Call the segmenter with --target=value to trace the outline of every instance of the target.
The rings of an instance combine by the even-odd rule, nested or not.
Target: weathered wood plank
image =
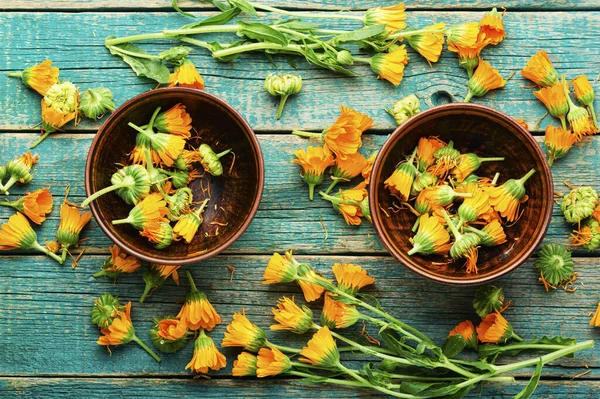
[[[382,110],[403,96],[414,92],[423,100],[423,108],[433,105],[432,95],[443,90],[460,99],[465,95],[466,73],[458,65],[455,55],[446,51],[438,64],[431,68],[414,52],[403,83],[398,89],[386,82],[377,80],[367,66],[360,66],[355,69],[362,76],[350,78],[320,70],[299,59],[297,71],[280,58],[275,67],[262,55],[248,55],[231,64],[216,63],[205,50],[196,48],[191,57],[206,79],[206,89],[231,103],[256,130],[284,131],[294,128],[319,129],[337,116],[339,104],[355,107],[375,118],[379,129],[391,129],[394,121]],[[135,76],[119,59],[110,55],[103,45],[104,38],[109,35],[118,36],[158,31],[188,23],[187,19],[174,13],[34,13],[5,13],[0,16],[0,36],[5,38],[0,45],[4,57],[0,60],[0,71],[18,70],[49,57],[63,70],[61,77],[71,80],[83,89],[93,86],[103,85],[114,90],[116,104],[154,87],[152,82]],[[559,71],[572,77],[585,72],[594,78],[598,72],[594,59],[600,47],[600,38],[593,33],[600,27],[600,12],[546,12],[542,13],[514,12],[505,15],[508,38],[498,47],[484,50],[483,56],[507,76],[520,70],[535,51],[547,48]],[[0,84],[6,88],[0,96],[0,129],[9,130],[33,129],[39,121],[39,96],[26,88],[15,79],[2,74]],[[532,129],[545,110],[532,94],[530,85],[517,73],[505,88],[476,101],[496,108],[516,117],[525,118]],[[302,93],[290,99],[284,116],[279,122],[274,119],[276,101],[263,90],[262,83],[267,73],[276,71],[302,74],[305,83]],[[440,20],[452,23],[480,19],[482,12],[415,12],[407,19],[410,26],[421,27]],[[166,43],[149,43],[143,47],[153,52],[165,49]],[[95,130],[100,124],[85,121],[78,129]],[[61,26],[64,34],[56,35],[56,26]],[[547,117],[541,128],[551,120]],[[351,26],[343,21],[341,27]],[[566,27],[579,26],[577,30]],[[199,13],[204,16],[213,14]]]
[[[307,146],[310,142],[291,135],[260,134],[259,139],[264,157],[266,178],[263,197],[258,213],[246,233],[229,249],[228,253],[264,253],[291,247],[310,253],[386,253],[370,224],[366,223],[359,227],[346,226],[342,218],[324,201],[308,201],[306,186],[299,176],[299,167],[290,163],[295,149]],[[55,195],[58,204],[67,184],[71,186],[72,199],[80,202],[85,194],[83,184],[86,157],[92,135],[59,135],[49,138],[36,149],[43,156],[34,170],[35,180],[27,186],[17,186],[10,190],[14,199],[17,194],[43,187],[50,187]],[[589,184],[600,189],[596,168],[592,167],[600,154],[600,138],[595,137],[577,145],[565,159],[557,162],[553,168],[556,191],[566,193],[568,189],[562,181],[569,181],[575,185]],[[30,134],[5,134],[0,134],[0,163],[5,163],[26,150],[36,135]],[[567,242],[572,227],[565,223],[557,204],[545,242]],[[93,253],[105,253],[110,242],[93,221],[83,234],[90,240],[84,245]],[[58,223],[58,206],[56,206],[49,219],[39,231],[41,240],[51,240]],[[368,154],[382,145],[386,137],[378,135],[365,135],[363,153]],[[12,209],[1,207],[0,212],[0,221],[4,221],[13,213]],[[328,240],[318,218],[321,218],[328,231]]]

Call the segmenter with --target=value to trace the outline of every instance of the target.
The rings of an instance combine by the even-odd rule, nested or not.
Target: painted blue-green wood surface
[[[272,323],[271,308],[280,295],[300,295],[297,287],[288,285],[262,286],[261,276],[270,254],[290,248],[330,277],[333,262],[353,262],[367,267],[378,282],[366,291],[377,296],[388,310],[441,342],[446,332],[462,319],[477,320],[470,306],[474,289],[435,285],[402,268],[388,255],[369,224],[350,228],[324,201],[309,202],[296,165],[290,164],[293,150],[308,143],[287,133],[293,128],[319,129],[334,121],[340,104],[352,106],[374,117],[377,127],[365,136],[365,155],[382,145],[394,122],[382,109],[412,91],[422,99],[424,108],[435,105],[441,91],[461,99],[465,91],[466,74],[457,64],[455,55],[447,52],[432,69],[414,53],[400,89],[375,79],[369,68],[357,67],[360,77],[348,78],[321,71],[299,59],[297,71],[279,59],[275,67],[262,56],[245,56],[232,64],[219,64],[199,48],[191,56],[206,80],[206,90],[224,98],[239,110],[257,132],[265,159],[266,183],[261,207],[247,232],[226,253],[191,268],[201,289],[205,290],[225,322],[211,334],[219,344],[232,313],[243,308],[254,322],[266,328]],[[231,379],[230,372],[236,350],[225,350],[229,366],[209,379],[194,379],[184,368],[192,353],[192,344],[158,364],[133,344],[109,352],[95,344],[98,334],[89,321],[90,304],[98,294],[109,291],[134,302],[132,316],[139,335],[145,341],[152,318],[176,313],[189,286],[183,281],[180,288],[170,281],[141,305],[136,302],[144,288],[140,272],[111,281],[91,278],[107,255],[110,242],[92,221],[84,232],[86,253],[77,269],[58,265],[44,257],[20,251],[0,255],[0,398],[159,397],[320,398],[377,397],[370,392],[306,385],[291,379]],[[101,85],[113,89],[117,105],[155,85],[137,76],[107,52],[102,43],[106,35],[126,35],[177,27],[190,21],[170,11],[170,0],[130,1],[0,1],[0,26],[0,88],[0,164],[23,152],[34,139],[39,116],[39,97],[3,72],[18,70],[49,57],[61,68],[61,76],[84,88]],[[571,77],[584,72],[593,80],[598,74],[600,11],[598,1],[509,1],[499,4],[479,0],[409,1],[406,7],[419,9],[408,17],[409,26],[420,27],[438,21],[453,23],[480,19],[484,8],[503,5],[511,10],[504,16],[509,36],[501,45],[485,50],[484,56],[506,76],[517,72],[505,88],[477,101],[526,119],[537,137],[551,118],[534,127],[544,110],[531,93],[531,85],[517,74],[532,53],[546,48],[559,71]],[[498,282],[514,305],[507,316],[521,337],[530,338],[557,334],[598,341],[600,330],[588,326],[589,316],[600,299],[599,252],[575,251],[578,276],[576,292],[544,292],[531,261]],[[101,123],[85,122],[63,134],[55,134],[35,150],[41,157],[32,184],[13,188],[11,198],[39,187],[50,187],[58,200],[69,183],[73,201],[83,199],[83,170],[92,135]],[[600,394],[600,354],[595,348],[546,367],[535,398],[597,398]],[[600,138],[593,137],[576,146],[567,158],[552,167],[556,191],[566,193],[565,180],[574,185],[591,184],[600,190]],[[291,98],[281,121],[274,121],[276,102],[261,89],[265,74],[277,70],[302,74],[305,84],[301,95]],[[264,4],[315,10],[360,10],[394,2],[301,0],[288,2],[270,0]],[[505,385],[486,384],[481,398],[511,398],[522,389],[530,369],[517,373],[518,383]],[[546,242],[568,242],[571,231],[556,206]],[[51,240],[58,225],[58,206],[38,231],[40,241]],[[273,342],[299,347],[309,338],[269,332]],[[212,15],[209,7],[195,0],[180,2],[201,16]],[[164,41],[142,44],[153,53],[166,48]],[[12,211],[0,207],[0,222],[6,221]],[[355,365],[356,355],[348,355],[348,365]],[[570,379],[587,369],[591,372],[575,380]],[[319,316],[320,301],[311,306]],[[328,230],[327,240],[319,218]],[[235,266],[233,278],[227,265]]]

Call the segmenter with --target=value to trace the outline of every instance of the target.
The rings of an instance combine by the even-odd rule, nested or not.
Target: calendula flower
[[[540,273],[542,281],[546,287],[546,291],[550,287],[555,288],[566,282],[570,281],[574,273],[574,264],[569,250],[565,246],[557,244],[545,244],[538,253],[538,256],[535,262],[535,266]]]
[[[497,311],[502,311],[505,307],[503,288],[488,285],[486,286],[481,286],[476,290],[473,302],[473,306],[477,314],[483,319],[488,315]]]
[[[39,244],[37,240],[37,235],[24,215],[18,212],[9,218],[7,222],[0,227],[0,251],[18,249],[34,249],[51,257],[61,264],[63,263],[62,259],[55,254]]]
[[[387,53],[378,53],[369,59],[369,63],[373,71],[377,74],[379,79],[385,79],[398,87],[403,78],[405,67],[409,60],[408,54],[406,50],[406,46],[404,44]]]
[[[217,325],[221,323],[221,319],[218,313],[217,313],[205,294],[197,289],[190,271],[185,271],[190,284],[190,291],[186,296],[185,301],[177,317],[179,319],[185,323],[188,329],[194,331],[200,329],[210,331]]]
[[[263,329],[250,322],[242,310],[242,313],[234,313],[232,322],[226,327],[227,331],[225,332],[222,344],[223,347],[242,347],[247,350],[254,353],[258,352],[261,348],[265,346],[267,342],[265,333]]]
[[[546,107],[551,115],[560,119],[563,127],[566,131],[566,117],[569,111],[569,103],[562,84],[558,82],[550,86],[543,87],[538,91],[533,93]]]
[[[281,98],[276,119],[279,120],[286,102],[289,96],[297,94],[302,90],[302,80],[301,76],[289,74],[275,75],[269,73],[265,80],[264,86],[266,91],[273,96],[280,96]]]
[[[595,312],[590,321],[590,325],[596,327],[600,327],[600,301]]]
[[[431,205],[432,208],[440,207],[444,207],[450,205],[456,198],[463,197],[467,198],[473,195],[470,193],[460,193],[453,189],[448,185],[440,185],[432,187],[426,189],[422,192],[427,200]]]
[[[439,180],[436,176],[428,172],[421,173],[417,173],[412,185],[410,195],[413,196],[418,196],[421,192],[427,188],[435,186]]]
[[[297,276],[297,271],[299,264],[292,256],[292,251],[286,251],[282,257],[279,253],[274,253],[270,259],[263,275],[263,284],[267,284],[286,283],[295,281]]]
[[[595,128],[598,130],[598,125],[595,111],[593,105],[595,98],[595,92],[586,75],[581,75],[572,80],[574,91],[575,99],[580,103],[587,106],[588,110],[592,117]]]
[[[571,133],[571,131],[563,129],[562,127],[556,127],[549,125],[546,127],[544,143],[548,156],[548,162],[551,167],[555,160],[559,159],[565,156],[577,140],[577,136]]]
[[[475,229],[470,226],[469,225],[468,230],[475,233],[479,235],[481,241],[481,245],[486,246],[495,246],[500,245],[506,242],[506,235],[503,228],[501,224],[498,220],[492,220],[487,224],[480,230]]]
[[[483,162],[498,161],[504,161],[505,157],[480,157],[473,153],[468,153],[464,154],[461,154],[458,163],[455,168],[452,169],[452,174],[458,183],[463,181],[480,167]]]
[[[324,301],[323,310],[321,316],[321,321],[324,326],[331,328],[347,328],[353,325],[362,317],[354,305],[344,304],[333,299],[331,293],[327,292],[324,297]]]
[[[185,214],[180,217],[178,221],[173,228],[173,232],[177,237],[182,238],[189,244],[195,236],[199,227],[203,223],[203,219],[201,216],[209,200],[207,197],[197,209]]]
[[[102,336],[98,339],[97,344],[107,346],[112,346],[123,345],[133,341],[137,343],[151,355],[158,363],[162,360],[136,336],[134,327],[131,321],[131,302],[128,302],[123,308],[123,310],[118,310],[116,315],[113,319],[112,323],[105,328],[100,329]]]
[[[591,120],[588,112],[585,108],[577,106],[570,98],[568,83],[565,82],[563,74],[562,79],[562,83],[565,95],[569,105],[569,110],[567,115],[567,119],[570,124],[574,134],[577,136],[578,140],[581,140],[584,135],[592,135],[596,133],[598,129],[596,128],[595,123]]]
[[[142,296],[139,302],[143,303],[146,297],[153,291],[163,286],[170,276],[176,284],[179,285],[179,279],[178,270],[181,266],[172,266],[151,264],[147,272],[142,276],[145,283],[145,288]]]
[[[456,166],[460,160],[461,152],[454,148],[454,144],[452,140],[440,148],[436,149],[433,154],[436,163],[429,167],[428,171],[432,173],[433,175],[442,179],[446,177],[448,172]],[[419,151],[418,147],[416,151]]]
[[[321,197],[331,202],[334,209],[338,211],[344,218],[347,224],[352,225],[360,225],[362,222],[361,217],[364,216],[370,220],[370,213],[365,213],[368,209],[368,203],[365,208],[365,200],[368,195],[365,182],[362,182],[352,189],[342,190],[334,196],[328,195],[323,192],[320,192]]]
[[[447,144],[441,140],[436,137],[421,137],[418,143],[416,155],[417,167],[419,172],[425,172],[432,165],[437,161],[435,155],[436,151],[446,146]]]
[[[455,49],[457,53],[459,61],[459,65],[465,69],[468,73],[470,79],[473,75],[474,70],[478,67],[480,59],[480,54],[483,49],[490,43],[490,39],[479,33],[477,41],[473,45],[469,46],[464,46],[459,44],[455,45]]]
[[[178,158],[175,160],[174,167],[180,170],[184,170],[186,171],[193,168],[193,163],[199,161],[200,154],[196,151],[183,149]]]
[[[107,112],[114,111],[113,93],[110,89],[102,87],[88,89],[82,93],[81,92],[79,107],[80,112],[87,117],[94,120],[102,117]]]
[[[389,7],[377,7],[368,9],[365,14],[364,19],[364,23],[366,26],[375,25],[386,25],[386,32],[393,33],[399,30],[402,30],[406,28],[406,24],[404,21],[406,18],[404,3],[400,3]]]
[[[190,137],[190,133],[192,126],[191,124],[192,120],[186,110],[186,106],[180,103],[178,103],[166,111],[159,113],[154,122],[154,127],[158,132],[169,133],[184,137],[186,139]]]
[[[47,92],[54,84],[58,83],[59,71],[59,67],[52,67],[52,60],[44,60],[44,61],[36,65],[28,67],[21,72],[16,72],[8,73],[8,76],[15,77],[20,77],[25,85],[33,89],[41,95],[45,96]]]
[[[484,192],[489,196],[492,207],[510,222],[516,220],[521,202],[526,196],[526,190],[524,186],[525,182],[537,171],[532,169],[520,179],[510,179],[500,186],[496,187],[484,187]]]
[[[147,169],[140,165],[129,165],[120,169],[111,176],[111,185],[94,193],[83,202],[81,206],[86,207],[94,200],[103,195],[114,190],[127,204],[137,204],[139,200],[150,192],[151,182],[149,174]]]
[[[558,82],[558,74],[554,68],[545,50],[541,50],[531,57],[531,58],[521,72],[522,76],[530,80],[540,87],[544,87],[551,86]]]
[[[469,47],[475,45],[477,41],[479,33],[479,22],[470,22],[452,25],[445,30],[449,51],[457,52],[458,50],[457,46]]]
[[[449,252],[451,257],[455,260],[462,258],[466,259],[465,266],[467,273],[477,273],[478,269],[476,264],[478,257],[478,246],[480,243],[480,239],[477,234],[469,232],[462,234],[459,231],[448,215],[446,211],[442,210],[441,212],[454,238],[454,242],[451,247]]]
[[[443,32],[445,25],[444,23],[439,23],[423,28],[426,32],[408,36],[408,42],[410,46],[428,61],[430,65],[438,61],[443,49],[444,39],[444,34]],[[438,32],[427,32],[429,31],[440,31]]]
[[[338,283],[338,288],[343,291],[351,295],[355,295],[360,289],[375,282],[374,277],[368,276],[368,272],[358,265],[343,263],[335,263],[332,270]]]
[[[450,236],[448,232],[437,217],[428,215],[426,212],[419,217],[419,224],[417,233],[411,240],[413,247],[408,253],[409,256],[419,253],[426,255],[431,254],[440,254],[447,253],[451,247],[450,242]]]
[[[274,347],[268,348],[261,348],[258,353],[256,367],[257,365],[256,374],[260,378],[281,374],[291,369],[291,362],[289,358],[278,349]]]
[[[472,197],[466,197],[458,209],[459,221],[458,225],[461,226],[465,223],[470,223],[474,222],[482,217],[482,215],[492,213],[492,208],[489,202],[489,198],[487,194],[481,190],[476,189]]]
[[[154,320],[154,325],[150,330],[150,337],[153,344],[159,351],[166,353],[173,353],[181,349],[185,346],[187,339],[187,327],[185,322],[176,318],[170,317],[166,317],[166,318]]]
[[[490,343],[494,344],[499,343],[505,343],[512,338],[518,341],[523,341],[514,332],[512,327],[504,317],[497,311],[488,314],[479,325],[476,330],[479,341],[483,343]]]
[[[129,255],[121,250],[118,246],[114,245],[109,248],[111,256],[104,261],[102,270],[99,272],[93,275],[93,277],[99,277],[105,275],[111,279],[115,279],[122,273],[133,273],[141,267],[141,262],[135,256]]]
[[[183,59],[180,65],[176,66],[173,73],[170,75],[168,87],[178,86],[193,88],[200,89],[200,90],[204,89],[204,81],[198,72],[195,65],[187,59]]]
[[[391,194],[398,198],[401,201],[407,201],[410,194],[413,182],[417,173],[417,169],[413,163],[417,150],[416,148],[415,150],[409,159],[397,165],[395,170],[389,178],[385,180],[384,187],[389,190]]]
[[[372,170],[374,162],[378,154],[378,151],[374,151],[367,159],[367,162],[362,171],[361,170],[361,174],[366,184],[369,184]]]
[[[304,180],[309,187],[309,199],[313,201],[314,195],[314,187],[323,182],[325,169],[335,163],[333,156],[327,147],[315,147],[309,146],[306,151],[301,149],[294,152],[296,158],[291,161],[298,164],[302,167],[303,171],[301,175]]]
[[[504,39],[506,35],[503,22],[503,13],[498,12],[495,6],[491,11],[487,12],[481,20],[479,24],[479,30],[485,37],[489,39],[491,44],[496,45],[500,43]]]
[[[493,68],[487,61],[480,60],[479,64],[473,75],[469,80],[467,84],[469,91],[464,101],[467,102],[474,96],[479,97],[483,96],[491,90],[505,87],[506,81],[500,74],[497,69]]]
[[[220,158],[227,154],[231,152],[231,149],[226,150],[221,152],[217,154],[209,145],[205,144],[201,144],[197,150],[198,156],[199,154],[198,160],[202,165],[205,171],[209,173],[214,176],[219,176],[223,174],[223,167]]]
[[[37,163],[39,159],[39,155],[32,156],[30,152],[27,152],[19,157],[8,162],[6,166],[6,172],[10,177],[6,184],[2,185],[0,181],[0,189],[4,194],[8,195],[8,189],[16,183],[25,184],[30,182],[34,179],[31,173],[32,166]]]
[[[391,109],[384,109],[387,113],[394,117],[397,126],[399,126],[406,122],[409,118],[419,113],[420,111],[420,102],[417,96],[412,94],[395,102]]]
[[[278,300],[276,307],[272,311],[275,321],[280,324],[275,324],[270,326],[270,330],[286,330],[298,334],[304,334],[312,328],[313,324],[313,314],[310,308],[304,306],[300,307],[294,302],[294,298],[283,297]]]
[[[367,160],[363,155],[358,152],[357,153],[350,155],[345,159],[337,158],[332,169],[332,182],[326,191],[327,195],[340,181],[350,181],[361,173],[367,165]]]
[[[477,347],[477,337],[474,325],[469,319],[460,323],[453,329],[449,332],[448,337],[451,337],[455,335],[459,335],[463,337],[468,347],[476,349]]]
[[[330,280],[324,278],[317,274],[310,264],[299,264],[297,271],[298,278],[297,280],[299,285],[303,292],[305,300],[309,302],[315,301],[319,299],[325,290],[323,286],[325,284],[331,284]]]
[[[91,313],[91,321],[100,328],[106,328],[111,325],[115,317],[117,317],[119,311],[122,311],[123,309],[118,300],[118,298],[108,293],[104,293],[98,298],[94,300],[94,304]]]
[[[336,343],[335,342],[328,327],[324,326],[318,330],[300,353],[301,356],[300,361],[306,363],[319,366],[335,368],[339,365],[340,358]]]
[[[212,339],[205,334],[204,330],[200,330],[200,333],[195,342],[194,349],[194,354],[190,362],[186,365],[186,369],[190,369],[192,372],[199,373],[207,373],[209,369],[216,371],[226,367],[226,359],[224,355],[219,352]]]
[[[600,246],[600,222],[592,218],[590,218],[585,220],[584,224],[577,230],[572,235],[572,246],[580,246],[585,249],[590,250],[597,250]]]
[[[78,114],[79,98],[78,88],[72,82],[65,82],[61,83],[57,83],[50,87],[41,102],[42,114],[42,129],[44,133],[30,148],[33,148],[43,141],[49,134],[58,130],[71,120],[76,119]]]
[[[19,199],[12,201],[0,201],[0,205],[4,206],[11,207],[27,216],[32,222],[41,225],[46,219],[46,215],[50,213],[52,209],[53,203],[52,195],[48,189],[44,188],[27,194]]]
[[[599,203],[597,192],[590,186],[584,186],[572,190],[570,193],[563,197],[563,200],[561,204],[561,208],[568,223],[577,223],[591,216]]]
[[[62,203],[60,211],[60,223],[57,232],[57,240],[61,245],[63,252],[63,262],[66,257],[66,253],[70,247],[75,246],[79,243],[79,237],[81,230],[85,227],[92,217],[91,213],[87,212],[81,213],[78,208],[69,205],[65,203]]]
[[[193,201],[193,193],[189,187],[185,187],[177,189],[172,195],[165,194],[165,189],[166,185],[163,188],[163,197],[167,204],[169,211],[167,218],[172,221],[178,221],[181,217],[184,211],[187,210]],[[166,191],[169,192],[170,190],[170,182],[168,182],[169,186],[168,186]]]
[[[153,244],[156,249],[164,249],[168,247],[172,242],[174,238],[173,230],[170,224],[166,221],[162,221],[160,222],[152,222],[144,226],[144,228],[139,234],[147,238],[148,238],[149,242]]]
[[[232,375],[236,377],[252,376],[256,376],[257,368],[257,357],[250,353],[244,351],[240,353],[235,361],[234,360],[232,371]]]
[[[129,216],[125,219],[115,220],[111,221],[113,225],[124,224],[130,224],[138,230],[143,230],[152,223],[164,221],[166,216],[169,212],[165,201],[159,193],[153,193],[148,195],[141,201],[136,204],[134,208],[129,212]]]

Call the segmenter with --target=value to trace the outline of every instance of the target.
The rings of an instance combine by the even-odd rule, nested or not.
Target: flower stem
[[[81,207],[87,207],[92,201],[105,194],[118,189],[128,187],[132,187],[134,184],[128,182],[122,181],[124,182],[118,183],[119,184],[109,186],[96,192],[82,202]]]
[[[596,115],[595,110],[593,106],[593,102],[587,106],[588,108],[589,113],[591,114],[594,125],[596,128],[597,129],[599,128]]]
[[[266,342],[267,345],[275,348],[281,350],[279,351],[285,352],[299,354],[301,351],[301,349],[294,348],[275,344],[269,341]]]
[[[92,275],[94,278],[98,278],[105,275],[106,273],[104,269]]]
[[[133,52],[122,49],[118,47],[113,46],[109,46],[111,50],[127,55],[137,58],[150,59],[160,59],[160,57],[156,55],[146,54]]]
[[[473,93],[470,89],[467,95],[463,101],[464,102],[466,103],[470,102],[471,99],[473,95]]]
[[[62,261],[61,264],[65,262],[68,253],[68,249],[67,247],[63,247],[62,249],[61,260]]]
[[[44,140],[46,139],[49,134],[53,133],[53,131],[46,131],[43,135],[30,146],[30,149],[32,149],[36,147],[38,145]]]
[[[6,74],[10,77],[22,77],[22,72],[9,72]]]
[[[9,207],[16,209],[16,205],[14,201],[0,201],[0,206],[4,206]]]
[[[279,102],[278,112],[276,116],[276,119],[279,120],[281,116],[286,102],[289,96],[290,95],[283,95],[285,96],[281,96],[280,103]]]
[[[193,279],[191,272],[188,270],[186,270],[185,273],[188,279],[191,289],[192,292],[197,292],[198,290]]]
[[[17,182],[17,178],[16,178],[11,175],[10,179],[8,180],[6,184],[2,186],[2,190],[5,195],[7,195],[9,194],[8,190]]]
[[[442,209],[442,214],[447,223],[447,224],[451,231],[455,239],[455,240],[459,240],[462,236],[462,235],[458,230],[454,224],[449,217],[446,211]]]
[[[402,38],[423,34],[430,33],[444,33],[444,29],[417,29],[419,30],[405,31],[398,31],[394,33],[387,38],[392,39],[403,37]]]
[[[284,10],[266,5],[250,2],[250,3],[254,8],[265,11],[268,11],[280,14],[300,18],[311,18],[334,19],[344,19],[355,20],[359,21],[364,22],[364,17],[355,15],[338,14],[332,13],[322,13],[302,12],[290,11]]]
[[[220,158],[226,155],[231,152],[231,149],[227,149],[229,150],[226,150],[220,153],[216,154],[217,158]]]
[[[62,265],[63,263],[62,259],[57,255],[51,252],[46,248],[42,246],[36,241],[33,245],[33,247],[32,248],[37,250],[43,253],[52,258],[60,264]]]
[[[158,356],[144,343],[135,335],[134,335],[132,339],[134,341],[137,343],[153,357],[156,361],[160,363],[161,362],[161,358]]]
[[[480,162],[501,161],[503,161],[506,159],[503,157],[485,157],[483,158],[478,158]]]
[[[323,193],[328,194],[329,194],[337,184],[340,180],[338,179],[334,179],[328,187],[326,191]]]
[[[520,183],[523,184],[535,173],[536,173],[536,169],[534,168],[532,168],[527,174],[520,179],[519,180]]]
[[[260,42],[258,43],[253,43],[237,46],[232,46],[232,47],[216,51],[212,53],[213,58],[217,59],[222,58],[236,54],[246,52],[252,51],[272,49],[293,52],[298,52],[302,53],[304,46],[297,45],[293,44],[283,45],[275,43],[269,42]],[[317,48],[322,45],[318,43],[312,43],[305,46],[312,48]]]
[[[182,29],[172,30],[163,30],[163,34],[166,36],[173,36],[192,35],[208,33],[234,33],[239,31],[243,29],[240,25],[236,24],[231,25],[208,25],[195,28]]]
[[[146,284],[142,295],[139,301],[139,303],[143,303],[153,287],[153,285],[147,282],[146,283]]]
[[[371,384],[370,382],[358,374],[354,371],[347,368],[340,363],[338,363],[338,368],[345,373],[349,375],[358,381],[364,384],[364,386],[372,388],[388,395],[400,398],[409,399],[417,398],[418,397],[410,394],[406,394],[390,390],[381,386]]]
[[[307,132],[305,131],[297,130],[293,130],[291,134],[302,137],[313,138],[320,138],[322,137],[322,133]]]
[[[181,37],[177,39],[183,42],[195,45],[201,47],[211,50],[211,47],[209,43],[205,41],[202,41],[197,39],[186,37]]]
[[[315,183],[308,183],[309,191],[309,200],[311,201],[315,200],[314,199]]]
[[[130,218],[128,217],[126,218],[117,220],[113,220],[111,223],[114,225],[126,224],[130,224],[132,222]]]
[[[561,116],[560,117],[561,122],[563,129],[563,130],[567,131],[567,126],[566,119],[565,115]]]
[[[108,39],[104,42],[106,46],[113,46],[119,44],[152,39],[162,39],[168,37],[163,33],[150,33],[152,34],[147,34],[135,35],[118,38]]]

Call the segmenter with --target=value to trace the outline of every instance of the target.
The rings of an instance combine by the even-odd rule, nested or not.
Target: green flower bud
[[[73,112],[77,110],[78,102],[79,98],[78,93],[78,88],[72,83],[67,81],[62,83],[57,83],[50,87],[43,100],[48,107],[52,107],[59,112],[66,114]]]
[[[267,92],[273,96],[280,96],[281,98],[276,120],[280,118],[286,101],[289,96],[299,93],[302,88],[302,79],[300,76],[288,74],[280,75],[276,75],[268,74],[265,80],[264,86]]]
[[[395,361],[387,359],[384,359],[380,362],[379,363],[378,368],[383,371],[391,373],[395,371],[397,367],[397,363]]]
[[[173,186],[177,189],[183,188],[187,187],[189,182],[191,178],[189,171],[185,170],[169,171],[165,171],[161,169],[161,173],[166,177],[167,175],[170,176]]]
[[[200,161],[205,171],[209,173],[214,176],[221,176],[223,173],[223,167],[220,158],[228,153],[232,150],[227,150],[217,154],[214,151],[210,146],[206,144],[201,144],[197,151],[200,155]]]
[[[127,166],[117,171],[111,178],[111,182],[113,186],[120,185],[124,185],[123,187],[116,189],[116,194],[124,200],[128,204],[135,204],[145,195],[149,194],[151,182],[148,172],[143,166],[135,164]]]
[[[570,252],[565,246],[557,244],[546,244],[541,249],[535,262],[535,266],[541,274],[541,277],[553,287],[559,286],[564,282],[570,281],[574,273],[574,265]]]
[[[108,89],[103,87],[100,87],[87,90],[81,94],[79,108],[82,114],[91,119],[97,119],[102,117],[107,111],[114,111],[113,93]]]
[[[179,220],[183,211],[187,209],[193,200],[193,193],[188,187],[184,187],[176,190],[173,195],[166,195],[165,197],[170,213],[167,217],[172,221]]]
[[[503,289],[495,286],[487,285],[489,286],[481,286],[476,290],[473,302],[473,306],[476,312],[481,318],[485,318],[489,314],[499,311],[503,308],[505,299]]]
[[[470,249],[477,247],[480,243],[480,238],[477,234],[473,233],[466,233],[459,236],[456,240],[452,246],[450,250],[450,254],[453,259],[457,259],[465,257]]]
[[[159,58],[164,61],[167,61],[174,64],[179,65],[184,58],[188,56],[189,53],[192,49],[189,47],[181,46],[177,46],[161,52],[158,55]]]
[[[337,62],[341,65],[352,65],[354,64],[354,60],[350,52],[346,50],[342,50],[337,53],[336,58]]]
[[[411,189],[411,196],[416,196],[422,191],[426,188],[434,186],[438,181],[437,177],[428,172],[420,173],[415,177]]]
[[[419,113],[420,111],[420,102],[416,95],[412,94],[396,102],[391,109],[386,109],[386,112],[393,116],[396,122],[397,126],[401,125],[405,122],[411,117]]]
[[[107,293],[105,293],[95,300],[91,314],[91,321],[100,328],[106,328],[111,325],[118,312],[123,309],[119,302],[117,297]]]
[[[563,199],[561,206],[561,208],[567,222],[572,223],[577,223],[591,216],[599,202],[597,192],[592,187],[584,186],[573,190],[567,195]]]

